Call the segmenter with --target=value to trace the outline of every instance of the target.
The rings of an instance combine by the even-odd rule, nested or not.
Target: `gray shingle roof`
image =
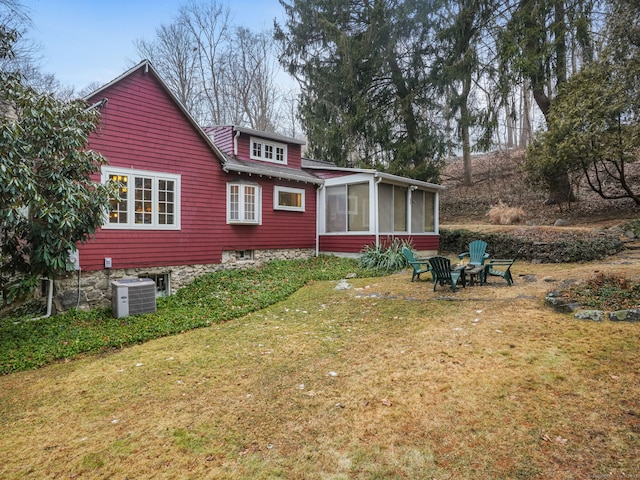
[[[245,173],[274,178],[283,179],[319,185],[323,183],[323,180],[303,170],[277,165],[273,165],[262,162],[249,161],[236,159],[228,155],[224,154],[224,158],[223,169],[228,172],[232,172]]]

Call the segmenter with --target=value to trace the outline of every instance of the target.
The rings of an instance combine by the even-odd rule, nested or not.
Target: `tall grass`
[[[487,213],[488,218],[491,223],[499,225],[510,225],[522,223],[525,219],[526,215],[523,208],[517,207],[510,207],[501,201],[497,205],[492,207]]]

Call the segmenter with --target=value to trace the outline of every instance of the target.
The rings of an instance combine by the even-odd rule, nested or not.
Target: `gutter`
[[[238,152],[238,139],[241,133],[242,132],[238,129],[233,139],[233,144],[234,156],[236,156],[237,158]]]
[[[316,235],[315,233],[316,241],[316,249],[315,256],[318,257],[319,255],[319,243],[320,217],[320,212],[319,210],[321,193],[325,187],[324,183],[321,183],[316,191]]]

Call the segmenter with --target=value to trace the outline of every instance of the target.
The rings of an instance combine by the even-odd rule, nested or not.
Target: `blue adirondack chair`
[[[499,276],[503,278],[507,281],[507,285],[510,286],[514,283],[512,275],[510,269],[522,252],[523,248],[521,247],[516,254],[512,259],[494,259],[490,260],[486,270],[486,274],[493,276]]]
[[[428,259],[431,266],[431,272],[434,283],[434,292],[436,291],[436,287],[439,283],[442,287],[446,284],[451,286],[452,291],[456,291],[457,283],[461,276],[461,272],[459,269],[453,270],[451,268],[451,263],[448,258],[440,256],[435,256]]]
[[[478,275],[481,286],[486,282],[486,268],[483,267],[486,259],[488,259],[490,255],[486,252],[487,244],[484,240],[475,240],[469,243],[469,250],[458,255],[458,259],[462,260],[467,257],[469,258],[468,267],[473,269],[470,272],[471,280],[473,285],[474,275]]]
[[[469,243],[469,250],[458,255],[458,258],[461,260],[469,256],[469,264],[476,266],[484,265],[485,260],[491,256],[486,252],[487,244],[484,240],[475,240]]]
[[[429,263],[427,259],[416,259],[411,250],[407,247],[403,247],[402,251],[409,264],[413,270],[411,282],[415,281],[413,279],[419,278],[422,273],[430,272],[431,268]]]

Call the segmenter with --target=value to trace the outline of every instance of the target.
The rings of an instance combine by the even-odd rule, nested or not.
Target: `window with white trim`
[[[299,211],[305,211],[305,193],[304,189],[300,189],[278,186],[274,186],[274,209],[278,210]]]
[[[227,223],[246,224],[261,224],[261,188],[258,184],[238,182],[232,182],[227,184]]]
[[[330,233],[353,232],[366,232],[370,230],[369,207],[369,182],[353,184],[330,186],[326,188],[325,232]]]
[[[411,193],[412,211],[411,226],[412,224],[412,233],[416,233],[435,232],[435,193],[422,190],[416,190]]]
[[[378,185],[378,227],[380,232],[388,233],[407,232],[408,198],[408,191],[407,187],[400,186],[384,183]]]
[[[253,137],[250,138],[251,146],[251,153],[250,158],[254,160],[258,160],[287,165],[287,145],[282,143],[275,142]]]
[[[150,279],[154,281],[156,285],[156,297],[168,296],[171,294],[170,279],[170,273],[150,274],[145,273],[137,275],[139,279]]]
[[[102,171],[102,183],[109,181],[119,183],[118,198],[110,201],[107,221],[102,228],[125,229],[157,229],[176,230],[180,228],[180,175],[108,167],[104,167]]]

